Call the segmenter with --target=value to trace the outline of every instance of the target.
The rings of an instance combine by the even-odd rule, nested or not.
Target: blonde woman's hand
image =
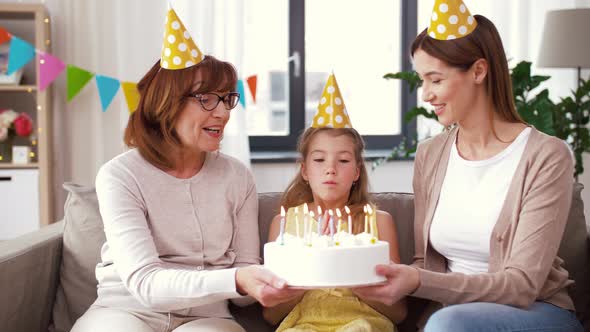
[[[384,276],[388,279],[385,284],[381,285],[353,288],[352,292],[364,301],[376,301],[387,305],[391,305],[397,302],[404,297],[414,292],[420,285],[419,271],[415,268],[404,264],[397,264],[392,262],[387,265],[377,265],[376,270],[377,274]]]
[[[236,274],[236,288],[239,293],[252,296],[265,307],[271,307],[294,299],[303,295],[304,290],[289,289],[285,281],[263,267],[258,265],[252,265],[242,268],[238,268]]]

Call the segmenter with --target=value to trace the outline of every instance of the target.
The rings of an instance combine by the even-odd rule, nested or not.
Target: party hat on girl
[[[473,31],[477,25],[476,19],[472,16],[462,0],[435,0],[435,2],[430,21],[427,33],[431,37],[438,40],[450,40],[463,37],[467,35]]]
[[[172,70],[187,68],[197,64],[203,60],[204,56],[200,49],[195,44],[188,31],[183,24],[172,7],[170,6],[166,17],[162,51],[160,65],[162,68]]]
[[[351,122],[349,117],[339,88],[337,82],[333,73],[329,77],[324,89],[315,115],[313,119],[311,127],[316,128],[330,127],[331,128],[352,128]]]

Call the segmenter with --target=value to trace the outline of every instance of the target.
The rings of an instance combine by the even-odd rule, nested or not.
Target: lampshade
[[[546,15],[540,50],[538,62],[538,67],[547,67],[590,68],[590,8],[580,8],[576,9],[548,11]]]

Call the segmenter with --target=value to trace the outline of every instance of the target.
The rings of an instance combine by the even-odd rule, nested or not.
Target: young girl
[[[295,220],[303,227],[301,214],[304,202],[308,204],[310,211],[318,211],[319,206],[323,212],[323,220],[328,220],[326,210],[339,208],[343,213],[347,205],[351,210],[354,235],[364,231],[363,208],[367,203],[372,205],[368,192],[368,176],[363,160],[364,142],[358,132],[351,128],[308,128],[299,139],[298,150],[302,158],[300,171],[292,182],[283,196],[281,205],[289,208],[286,220],[285,231],[293,235],[296,231]],[[395,330],[394,324],[402,321],[406,315],[406,307],[403,300],[389,306],[373,301],[365,301],[357,296],[349,289],[318,289],[307,291],[294,300],[272,307],[266,307],[263,312],[266,320],[272,324],[276,324],[283,320],[277,331],[332,331],[336,330],[341,331],[391,331]],[[400,262],[395,224],[390,214],[373,208],[378,239],[389,242],[390,248],[390,259],[396,263]],[[274,241],[279,234],[280,217],[278,214],[273,220],[269,232],[269,241]],[[325,221],[322,233],[329,232]],[[343,223],[342,228],[347,229],[348,225]],[[295,213],[300,214],[296,220]]]

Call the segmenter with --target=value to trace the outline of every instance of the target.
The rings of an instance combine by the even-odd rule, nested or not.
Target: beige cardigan
[[[446,304],[455,304],[473,302],[490,302],[526,308],[536,301],[544,301],[572,311],[574,306],[565,288],[573,282],[568,279],[568,272],[561,266],[563,261],[557,255],[569,212],[572,195],[573,177],[573,164],[571,154],[564,142],[554,137],[544,134],[533,128],[524,151],[509,188],[505,201],[490,239],[489,273],[469,275],[458,273],[446,273],[446,259],[433,249],[429,241],[430,227],[437,204],[447,167],[451,148],[459,128],[454,128],[420,144],[415,159],[413,183],[415,198],[415,254],[413,266],[419,269],[421,285],[412,295]]]

